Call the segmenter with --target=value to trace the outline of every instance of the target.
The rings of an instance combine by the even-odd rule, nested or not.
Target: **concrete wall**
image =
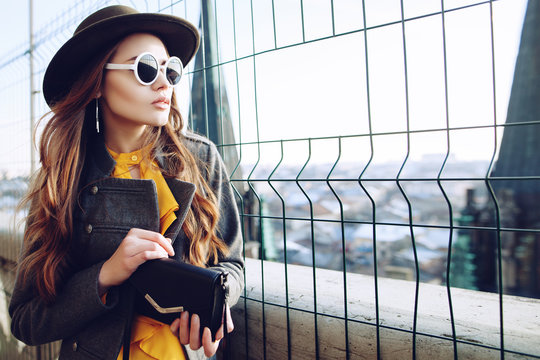
[[[315,335],[313,270],[309,267],[288,265],[288,305],[285,296],[285,268],[283,264],[246,259],[246,300],[242,300],[234,308],[235,334],[232,338],[233,359],[262,359],[266,350],[266,359],[287,359],[288,342],[287,337],[287,304],[289,308],[290,347],[292,359],[314,359],[316,352],[315,346],[317,338],[319,345],[319,358],[324,359],[346,359],[344,288],[343,272],[316,269],[316,280],[317,312],[321,314],[316,317],[318,331]],[[460,289],[451,289],[457,339],[471,343],[457,345],[459,359],[500,359],[500,338],[499,295]],[[381,359],[411,359],[413,334],[415,282],[379,278],[379,316]],[[420,283],[416,332],[421,333],[416,336],[416,359],[454,359],[454,354],[448,297],[446,287]],[[347,298],[348,338],[350,359],[377,359],[377,346],[374,277],[347,273]],[[507,350],[540,356],[540,300],[508,296],[504,296],[504,346]],[[529,357],[506,351],[505,359],[524,359]],[[263,301],[262,272],[264,272],[264,305]],[[267,340],[264,347],[263,336]]]

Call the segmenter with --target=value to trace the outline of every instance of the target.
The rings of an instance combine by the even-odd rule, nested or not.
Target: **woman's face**
[[[132,70],[105,70],[104,82],[101,93],[102,97],[100,103],[107,131],[122,131],[147,125],[154,126],[164,126],[168,120],[173,89],[161,70],[157,79],[152,85],[143,85],[139,83]],[[117,50],[109,62],[116,64],[133,64],[137,56],[144,52],[150,52],[157,59],[159,64],[163,65],[169,57],[166,48],[160,39],[154,35],[141,33],[128,36],[120,43]]]

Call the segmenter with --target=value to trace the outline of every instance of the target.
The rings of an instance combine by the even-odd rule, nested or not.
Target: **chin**
[[[151,119],[153,120],[147,122],[146,125],[158,127],[162,127],[167,124],[168,120],[168,116],[164,118]]]
[[[158,122],[157,126],[161,127],[165,126],[168,122],[168,115],[167,118],[164,119]]]

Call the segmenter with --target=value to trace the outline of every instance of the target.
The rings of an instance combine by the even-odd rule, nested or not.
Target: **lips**
[[[165,111],[169,109],[170,107],[170,100],[169,98],[164,96],[159,96],[153,103],[152,101],[152,105],[156,108],[161,111],[165,110]]]
[[[155,100],[152,104],[170,105],[170,101],[167,97],[163,96],[161,96]]]

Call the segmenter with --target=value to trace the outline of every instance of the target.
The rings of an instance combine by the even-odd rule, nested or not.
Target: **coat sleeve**
[[[87,326],[92,320],[114,308],[118,302],[119,294],[118,288],[112,288],[108,291],[106,305],[101,300],[98,293],[98,277],[103,261],[89,267],[73,273],[59,288],[55,300],[50,304],[45,303],[37,293],[35,286],[35,274],[31,274],[27,279],[23,280],[22,276],[18,272],[9,307],[9,313],[11,317],[11,331],[16,338],[29,345],[37,345],[66,338],[77,333]]]
[[[242,254],[243,244],[240,221],[238,211],[233,192],[223,161],[214,144],[210,142],[208,147],[207,156],[207,180],[217,199],[220,217],[218,227],[218,235],[225,243],[229,247],[229,252],[227,256],[219,259],[219,263],[212,267],[222,269],[228,271],[229,295],[229,305],[232,307],[238,300],[242,293],[244,286],[244,263]]]

